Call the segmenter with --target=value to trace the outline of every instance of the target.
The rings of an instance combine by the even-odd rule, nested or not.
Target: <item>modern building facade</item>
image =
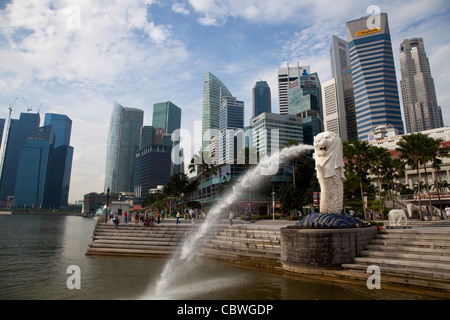
[[[219,163],[233,163],[235,151],[234,148],[234,137],[236,130],[244,128],[244,102],[238,100],[234,97],[229,97],[227,96],[222,98],[220,110],[219,129],[220,130],[219,151]]]
[[[278,94],[279,114],[289,114],[288,109],[288,88],[290,83],[300,78],[301,75],[310,73],[310,66],[300,66],[298,62],[296,67],[291,67],[287,64],[286,68],[277,68]]]
[[[302,119],[295,116],[270,113],[263,113],[258,116],[251,119],[252,133],[251,131],[252,141],[252,147],[255,148],[260,159],[265,156],[270,156],[274,152],[282,149],[286,142],[293,140],[303,144],[303,132]]]
[[[170,101],[165,102],[157,103],[153,105],[153,113],[152,124],[153,128],[157,129],[158,128],[162,128],[166,134],[172,134],[176,129],[180,129],[181,125],[181,109]]]
[[[4,155],[2,170],[0,184],[0,200],[5,201],[10,197],[14,196],[17,175],[19,162],[22,146],[26,144],[29,132],[39,127],[40,121],[40,117],[38,113],[21,113],[19,119],[11,119],[8,131],[8,137],[6,142],[5,157]]]
[[[211,137],[219,135],[219,118],[221,101],[221,97],[228,96],[232,96],[232,95],[224,84],[216,76],[209,72],[204,72],[203,93],[203,101],[202,124],[202,149],[210,145]]]
[[[271,91],[267,81],[257,81],[252,91],[253,101],[253,117],[265,112],[271,113]]]
[[[301,119],[303,131],[303,143],[312,145],[313,143],[314,136],[323,131],[323,126],[321,86],[317,73],[307,74],[305,70],[304,73],[297,79],[291,82],[288,87],[288,114],[297,116]]]
[[[400,56],[401,78],[400,82],[405,119],[405,124],[406,132],[410,133],[442,127],[443,125],[442,111],[440,106],[438,106],[434,82],[431,73],[430,65],[425,50],[422,38],[412,38],[403,40],[400,46]]]
[[[343,70],[351,66],[350,65],[348,42],[334,35],[333,34],[331,44],[330,53],[331,69],[332,79],[326,82],[322,85],[323,113],[324,125],[324,130],[334,132],[340,136],[343,141],[347,141],[347,119],[346,108],[343,89]]]
[[[357,123],[358,139],[363,140],[367,140],[369,132],[376,126],[389,124],[397,128],[400,134],[404,133],[403,123],[401,114],[397,83],[387,13],[382,13],[374,17],[373,15],[355,20],[346,23],[349,46],[351,69],[354,92],[356,119]],[[373,29],[372,25],[374,19],[379,22]]]
[[[159,185],[166,185],[172,173],[171,151],[172,147],[169,145],[151,145],[142,149],[135,153],[134,189],[133,192],[139,203],[148,195],[151,189],[155,188]]]
[[[133,192],[134,186],[133,182],[135,157],[140,145],[141,128],[143,125],[143,118],[144,114],[143,110],[132,108],[126,108],[115,101],[113,108],[110,122],[107,145],[104,192],[109,188],[112,193]]]
[[[346,124],[347,140],[351,141],[358,139],[356,116],[355,105],[354,94],[352,78],[351,67],[342,70],[342,81],[344,102],[345,108],[346,120]]]

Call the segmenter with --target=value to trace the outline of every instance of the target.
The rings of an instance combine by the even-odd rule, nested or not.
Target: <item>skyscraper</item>
[[[289,84],[288,89],[288,114],[301,118],[301,124],[303,128],[303,143],[312,145],[314,136],[323,131],[322,105],[321,86],[317,73],[307,74],[306,69],[300,77]]]
[[[226,163],[233,163],[235,154],[234,145],[234,137],[236,130],[244,128],[244,102],[238,100],[234,97],[228,97],[222,97],[220,112],[219,129],[220,129],[219,152],[219,164]]]
[[[349,46],[352,77],[354,92],[358,139],[363,140],[368,139],[369,132],[376,126],[391,124],[400,134],[404,133],[403,123],[401,114],[392,48],[387,13],[382,13],[350,21],[346,23]]]
[[[65,207],[68,205],[68,201],[71,173],[74,148],[70,144],[72,121],[68,116],[60,114],[46,113],[44,120],[44,126],[51,125],[55,135],[54,148],[52,159],[52,167],[51,174],[48,181],[50,185],[49,190],[48,202],[48,206],[55,208]]]
[[[254,88],[252,89],[253,103],[253,117],[254,117],[264,112],[271,112],[271,92],[269,87],[267,81],[257,81]]]
[[[38,113],[21,113],[19,119],[11,119],[8,136],[8,141],[6,141],[5,157],[3,163],[0,184],[0,200],[7,200],[8,196],[13,196],[15,191],[16,178],[17,174],[20,155],[22,147],[26,143],[28,135],[30,131],[39,127],[40,121],[40,117]]]
[[[157,129],[158,128],[162,128],[166,134],[172,134],[176,129],[180,129],[181,123],[181,109],[170,101],[166,101],[168,102],[163,102],[154,104],[153,109],[153,113],[152,124],[153,128]]]
[[[204,72],[203,95],[203,102],[202,125],[202,149],[209,145],[210,145],[211,137],[219,135],[219,115],[221,100],[221,96],[232,96],[232,95],[224,84],[215,76],[209,72]]]
[[[350,67],[349,52],[348,43],[342,39],[334,35],[333,34],[331,44],[330,55],[332,79],[322,84],[323,111],[324,129],[326,131],[332,131],[339,135],[343,141],[347,140],[347,117],[343,89],[343,70]]]
[[[112,193],[129,192],[133,192],[134,162],[140,143],[141,128],[143,124],[143,120],[144,114],[143,110],[132,108],[126,108],[115,101],[113,108],[108,135],[105,174],[105,182],[104,187],[105,193],[109,187]]]
[[[292,82],[298,79],[303,74],[310,74],[310,66],[299,66],[298,62],[296,67],[291,67],[287,64],[286,68],[277,68],[278,90],[279,114],[288,114],[288,85]]]
[[[412,38],[410,39],[405,39],[400,46],[400,62],[402,78],[400,82],[405,119],[406,132],[410,133],[438,128],[443,126],[442,112],[440,106],[438,106],[433,78],[432,77],[429,62],[424,47],[423,38]]]

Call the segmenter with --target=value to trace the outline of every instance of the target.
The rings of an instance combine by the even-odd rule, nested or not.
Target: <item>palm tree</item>
[[[440,189],[443,184],[439,182],[438,176],[438,172],[442,163],[442,158],[450,158],[450,147],[447,145],[443,145],[443,139],[434,139],[430,141],[429,152],[432,159],[432,166],[435,171],[435,177],[434,186],[437,191],[440,210],[441,217],[444,217],[442,210],[442,205],[440,197]]]
[[[388,149],[376,146],[372,146],[370,149],[370,158],[369,156],[370,164],[370,172],[375,175],[376,175],[377,179],[378,187],[378,193],[380,205],[380,214],[384,215],[383,214],[383,202],[381,196],[381,190],[382,186],[381,183],[381,179],[386,173],[385,169],[386,159],[391,157]]]
[[[398,142],[396,150],[399,154],[399,158],[404,161],[406,165],[410,165],[411,169],[416,170],[418,178],[418,182],[420,182],[420,174],[419,170],[420,164],[424,158],[425,150],[425,145],[426,136],[420,133],[415,133],[417,134],[406,135]],[[418,187],[419,209],[419,215],[421,220],[423,219],[423,215],[421,203],[421,187]]]
[[[211,157],[209,153],[200,151],[199,154],[195,154],[191,160],[191,161],[188,167],[189,171],[189,173],[192,173],[196,171],[198,165],[200,167],[201,173],[200,171],[201,179],[201,209],[202,213],[204,211],[203,200],[203,187],[204,175],[207,174],[213,174],[217,172],[217,168],[214,165],[212,161]]]
[[[343,146],[344,157],[347,161],[347,167],[351,169],[359,175],[360,181],[360,185],[361,199],[363,203],[364,218],[366,217],[366,213],[364,203],[363,178],[366,174],[370,156],[370,151],[371,147],[367,141],[357,140],[351,141],[344,141]]]

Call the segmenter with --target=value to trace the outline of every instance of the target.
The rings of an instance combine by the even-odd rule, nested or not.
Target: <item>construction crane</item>
[[[8,141],[9,131],[10,124],[12,111],[17,99],[17,97],[13,100],[15,101],[11,104],[10,105],[8,109],[9,109],[9,114],[7,123],[6,134],[4,139],[3,140],[3,147],[0,172],[0,177],[3,170],[3,167],[6,149],[7,141]]]

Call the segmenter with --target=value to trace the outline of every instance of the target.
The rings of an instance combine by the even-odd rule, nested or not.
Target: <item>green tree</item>
[[[435,174],[435,178],[433,186],[437,192],[441,217],[445,219],[442,208],[442,204],[440,196],[440,190],[445,184],[440,182],[438,178],[438,172],[442,163],[442,159],[446,158],[450,158],[450,148],[447,144],[443,144],[444,141],[441,139],[433,139],[430,143],[429,148],[429,152],[432,160],[432,166],[434,170]]]
[[[213,163],[211,157],[209,153],[200,151],[199,154],[195,154],[192,159],[188,167],[189,173],[192,173],[196,171],[198,166],[200,169],[201,185],[200,183],[201,191],[201,208],[202,212],[204,211],[203,198],[203,188],[204,176],[210,174],[215,174],[217,171],[217,169]]]
[[[381,195],[382,184],[381,183],[383,177],[386,173],[384,165],[388,162],[387,158],[390,158],[390,154],[388,151],[388,149],[376,146],[372,146],[370,149],[370,155],[369,159],[370,163],[370,173],[374,174],[377,178],[378,192],[380,212],[383,216],[383,201]]]

